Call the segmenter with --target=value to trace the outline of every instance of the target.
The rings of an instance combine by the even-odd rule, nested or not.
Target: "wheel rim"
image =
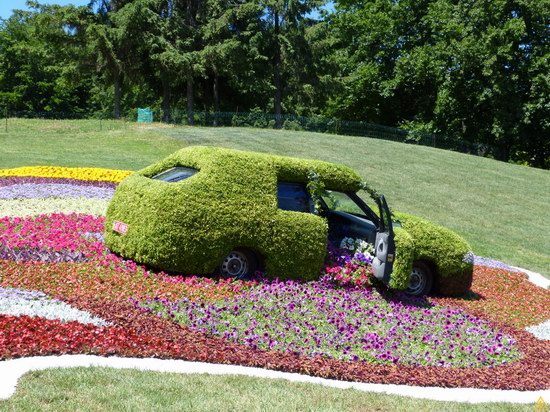
[[[418,267],[413,267],[408,288],[406,293],[413,295],[419,295],[424,290],[428,280],[427,277],[427,273],[422,269]]]
[[[225,257],[222,263],[221,268],[221,272],[222,276],[227,277],[240,277],[245,276],[248,272],[249,263],[247,258],[245,254],[239,251],[232,251]]]

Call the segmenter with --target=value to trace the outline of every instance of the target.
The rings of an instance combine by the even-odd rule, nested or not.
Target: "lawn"
[[[56,369],[29,373],[21,380],[16,394],[9,401],[0,401],[0,411],[71,411],[78,410],[101,411],[129,410],[134,411],[159,410],[168,411],[357,411],[367,412],[376,411],[444,411],[453,412],[470,411],[474,412],[533,411],[533,405],[515,405],[507,403],[475,404],[432,401],[330,388],[309,384],[235,376],[187,375],[101,368],[78,368],[74,369]]]
[[[532,285],[523,273],[510,271],[495,262],[479,260],[474,269],[472,288],[467,295],[452,298],[440,296],[414,298],[377,286],[364,277],[359,285],[335,277],[333,262],[328,261],[318,279],[309,282],[268,280],[260,278],[244,281],[204,277],[167,275],[114,255],[103,243],[105,209],[117,185],[128,173],[190,143],[214,144],[335,160],[354,166],[370,182],[387,194],[395,208],[435,220],[439,214],[449,227],[464,207],[450,208],[434,179],[462,189],[460,196],[467,197],[466,187],[453,180],[444,165],[455,162],[455,173],[476,181],[477,175],[470,168],[507,171],[509,177],[525,181],[548,178],[545,172],[432,149],[372,140],[294,132],[236,129],[175,128],[157,125],[139,127],[117,122],[99,124],[91,121],[58,122],[14,121],[11,125],[12,134],[4,136],[0,173],[0,360],[37,355],[86,354],[173,359],[252,366],[342,380],[379,383],[494,389],[539,390],[550,389],[550,341],[546,337],[550,315],[550,291]],[[144,406],[162,403],[165,408],[218,409],[221,402],[232,409],[315,410],[361,410],[430,409],[469,410],[471,405],[434,402],[301,385],[233,377],[183,376],[95,368],[34,372],[24,379],[15,398],[0,402],[1,409],[69,408],[78,404],[87,409],[136,408],[137,392]],[[406,195],[422,206],[421,192],[410,188],[428,186],[433,207],[425,203],[426,214],[413,208]],[[477,191],[496,209],[488,194],[501,184],[492,177],[490,189]],[[402,192],[383,184],[383,167],[388,180],[401,184]],[[493,404],[478,408],[520,410],[517,406]],[[521,187],[532,206],[536,192]],[[529,216],[544,215],[543,207],[529,211]],[[425,167],[416,162],[417,171],[408,164],[421,157]],[[498,246],[507,250],[504,236]],[[224,393],[224,397],[211,397],[209,393]],[[476,254],[483,254],[472,240]],[[383,151],[392,153],[392,158],[382,156]]]
[[[134,170],[141,168],[184,146],[200,144],[221,146],[313,158],[344,163],[354,168],[374,187],[387,196],[390,206],[396,210],[421,216],[455,230],[468,240],[476,254],[491,257],[513,265],[539,272],[550,279],[550,220],[547,215],[550,202],[550,171],[503,163],[488,159],[435,149],[360,137],[338,136],[314,133],[236,128],[205,128],[175,127],[157,124],[145,126],[114,122],[104,122],[100,127],[99,121],[53,121],[16,119],[9,122],[8,133],[0,132],[0,164],[3,168],[38,165],[103,167]]]

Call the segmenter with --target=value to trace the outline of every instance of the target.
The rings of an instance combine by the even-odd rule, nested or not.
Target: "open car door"
[[[395,245],[393,227],[391,217],[391,213],[383,194],[376,201],[378,205],[380,214],[379,227],[376,235],[375,246],[375,256],[372,265],[375,277],[387,284],[389,283],[395,257]]]

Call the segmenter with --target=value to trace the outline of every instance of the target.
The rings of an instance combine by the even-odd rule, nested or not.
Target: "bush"
[[[343,191],[357,191],[362,180],[356,172],[344,166],[323,162],[211,147],[189,147],[175,153],[165,159],[126,178],[118,187],[107,211],[105,241],[109,248],[121,255],[163,270],[197,274],[211,274],[230,251],[239,247],[253,250],[264,259],[267,273],[284,278],[317,279],[325,257],[328,227],[325,220],[314,214],[278,210],[277,205],[277,180],[306,183],[308,172],[315,169],[327,188]],[[149,178],[174,166],[187,166],[200,170],[194,176],[176,183],[169,183]],[[128,232],[122,235],[111,230],[115,220],[128,224]]]
[[[396,246],[396,254],[390,281],[388,287],[395,289],[404,290],[408,287],[414,259],[415,257],[415,244],[411,235],[404,229],[397,227],[394,230],[395,236],[394,238]]]
[[[401,223],[403,228],[410,234],[414,243],[414,261],[425,261],[434,267],[436,271],[436,289],[446,295],[459,295],[467,292],[471,286],[473,269],[473,261],[470,257],[471,249],[468,243],[460,236],[451,230],[418,217],[402,213],[396,213],[396,216]]]
[[[284,121],[283,125],[283,129],[288,130],[299,131],[303,130],[303,128],[299,121],[295,120],[290,120],[288,119]]]

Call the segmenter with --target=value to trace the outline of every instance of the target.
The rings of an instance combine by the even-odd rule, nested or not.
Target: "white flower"
[[[348,250],[354,255],[359,253],[364,255],[368,257],[373,255],[374,250],[372,245],[363,239],[357,238],[346,237],[342,239],[340,244],[340,248]]]
[[[100,199],[79,197],[80,198],[47,198],[25,199],[18,198],[14,199],[0,199],[0,218],[5,216],[12,217],[16,216],[23,217],[43,214],[62,213],[77,213],[101,216],[105,215],[109,201]]]

